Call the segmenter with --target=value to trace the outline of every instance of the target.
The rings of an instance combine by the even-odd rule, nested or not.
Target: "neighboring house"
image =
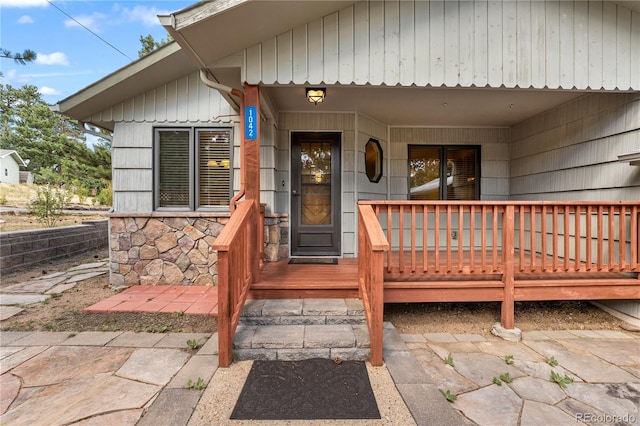
[[[625,1],[370,1],[268,2],[239,0],[203,2],[159,19],[175,41],[56,104],[58,112],[113,132],[113,214],[111,220],[111,278],[113,285],[170,283],[215,284],[217,255],[208,249],[228,220],[230,199],[246,185],[259,185],[259,199],[266,211],[266,259],[300,256],[357,257],[357,200],[458,199],[501,200],[640,200],[640,168],[617,157],[640,150],[640,3]],[[244,182],[240,170],[243,134],[259,123],[259,171]],[[325,90],[325,99],[307,100],[307,88]],[[259,101],[244,100],[257,109],[242,109],[238,91]],[[640,315],[637,303],[628,303],[627,314]]]
[[[25,162],[15,150],[6,150],[2,149],[0,152],[0,183],[20,183],[20,167],[28,167]]]

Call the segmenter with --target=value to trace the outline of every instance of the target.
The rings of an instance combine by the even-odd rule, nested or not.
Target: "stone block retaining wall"
[[[22,267],[26,267],[38,264],[43,264],[51,260],[72,256],[93,249],[103,249],[108,247],[108,220],[103,220],[82,221],[82,225],[0,233],[0,270],[4,273],[12,272]]]
[[[115,287],[137,285],[217,285],[217,252],[209,249],[230,218],[227,213],[153,213],[149,214],[112,214],[110,218],[111,285]],[[266,215],[265,220],[265,261],[273,261],[288,256],[288,215]]]

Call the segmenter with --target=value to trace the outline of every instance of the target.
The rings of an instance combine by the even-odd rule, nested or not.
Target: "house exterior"
[[[358,257],[357,200],[427,200],[434,199],[614,201],[640,199],[640,172],[634,152],[640,151],[640,5],[631,1],[323,1],[313,2],[235,0],[204,2],[159,19],[175,41],[56,104],[58,112],[113,132],[113,214],[110,220],[111,284],[217,284],[217,252],[209,250],[229,219],[232,197],[257,183],[260,202],[264,205],[265,260],[301,256]],[[240,166],[247,140],[259,143],[258,163],[249,180]],[[307,89],[325,89],[323,102],[313,103],[307,99]],[[639,303],[627,301],[621,309],[640,318]]]
[[[0,150],[0,183],[20,183],[20,168],[28,166],[15,150],[4,150]]]

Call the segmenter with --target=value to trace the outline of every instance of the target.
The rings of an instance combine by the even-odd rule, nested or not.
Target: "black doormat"
[[[369,379],[365,363],[361,361],[344,361],[338,364],[331,359],[317,359],[297,361],[254,361],[238,400],[230,418],[238,420],[303,420],[326,419],[380,419],[380,415]]]
[[[306,264],[337,265],[338,263],[338,258],[292,258],[289,260],[289,264]]]

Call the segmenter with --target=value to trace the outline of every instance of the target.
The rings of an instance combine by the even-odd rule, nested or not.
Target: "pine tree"
[[[94,190],[98,191],[108,185],[111,179],[111,158],[110,143],[101,142],[91,149],[87,146],[84,132],[78,122],[53,112],[43,100],[36,87],[28,85],[18,89],[0,84],[0,148],[16,150],[23,159],[28,160],[28,170],[32,172],[36,183],[52,183],[69,186],[87,195]]]

